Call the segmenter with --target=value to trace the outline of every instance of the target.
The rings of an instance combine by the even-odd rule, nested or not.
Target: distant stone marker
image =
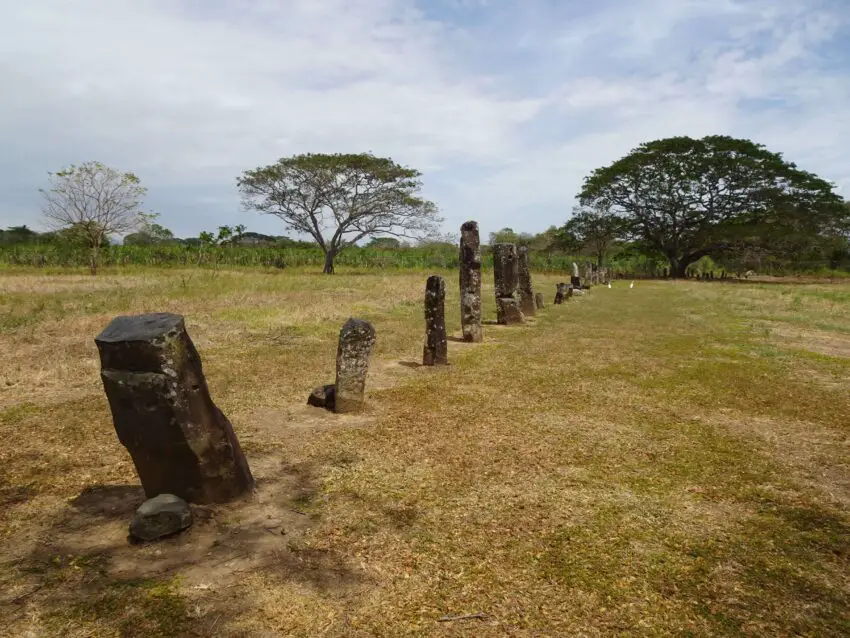
[[[335,402],[334,410],[338,413],[348,413],[360,411],[364,404],[365,385],[371,356],[376,339],[376,333],[374,327],[368,322],[364,320],[349,318],[340,331],[336,365]]]
[[[427,279],[424,308],[426,328],[426,338],[423,355],[423,366],[447,365],[447,342],[445,320],[445,283],[442,277],[433,274]]]
[[[481,342],[483,338],[481,306],[481,260],[479,231],[477,221],[468,221],[461,225],[460,254],[460,277],[461,321],[464,341],[471,342]]]
[[[543,309],[545,306],[544,296],[543,293],[539,292],[535,293],[535,304],[537,309]]]
[[[577,289],[581,287],[581,280],[579,274],[579,268],[576,262],[572,262],[572,274],[570,284],[572,287]]]
[[[518,286],[519,275],[518,266],[518,257],[516,246],[511,243],[499,243],[492,246],[497,314],[497,322],[504,325],[523,324],[524,320],[519,301],[515,296]]]
[[[255,483],[230,422],[212,401],[203,373],[200,358],[186,330],[183,316],[169,313],[152,313],[133,316],[120,316],[114,319],[95,340],[100,354],[102,379],[118,437],[131,455],[146,495],[173,494],[189,502],[202,503],[226,502],[251,490]]]
[[[566,283],[562,282],[556,285],[556,292],[554,300],[554,304],[558,305],[562,304],[566,297],[568,293],[567,291],[572,289]]]
[[[528,255],[528,248],[524,246],[517,247],[518,265],[518,288],[520,299],[520,305],[522,313],[526,316],[534,316],[536,313],[536,305],[530,271]]]

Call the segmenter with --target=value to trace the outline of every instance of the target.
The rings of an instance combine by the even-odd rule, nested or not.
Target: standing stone
[[[589,264],[585,264],[584,277],[585,285],[581,287],[585,288],[590,289],[592,285],[592,266]]]
[[[426,330],[426,338],[423,355],[423,366],[447,365],[447,344],[444,303],[445,299],[445,283],[442,277],[433,274],[427,279],[424,306]]]
[[[371,355],[376,339],[376,333],[374,327],[368,322],[364,320],[349,318],[340,330],[336,367],[335,398],[334,410],[338,413],[345,413],[356,412],[362,409],[364,402],[365,385]]]
[[[581,280],[579,274],[579,268],[576,262],[572,262],[572,274],[570,284],[573,288],[581,288]]]
[[[556,285],[556,292],[554,300],[554,304],[558,305],[562,304],[564,300],[567,296],[567,291],[572,289],[567,283],[561,282]]]
[[[100,354],[101,375],[119,440],[129,450],[146,495],[150,498],[163,494],[173,494],[189,502],[212,503],[228,501],[251,490],[254,481],[230,422],[212,401],[203,373],[200,358],[186,330],[183,316],[169,313],[153,313],[134,316],[120,316],[114,319],[95,340]]]
[[[522,313],[520,303],[516,296],[519,281],[518,256],[515,244],[510,243],[499,243],[492,246],[497,314],[497,320],[498,324],[510,325],[524,322],[524,317]]]
[[[543,309],[545,306],[544,296],[543,293],[537,292],[539,293],[535,293],[535,304],[537,309]]]
[[[460,277],[461,321],[464,341],[471,342],[481,342],[483,338],[481,304],[481,261],[479,232],[477,221],[468,221],[461,225],[460,254]]]
[[[522,312],[525,316],[534,316],[536,313],[536,306],[528,258],[528,247],[522,246],[517,248],[518,262],[518,288],[520,299],[520,305]]]

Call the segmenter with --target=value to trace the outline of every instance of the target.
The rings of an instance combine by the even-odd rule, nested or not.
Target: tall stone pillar
[[[460,286],[461,322],[464,342],[481,342],[483,338],[481,304],[481,261],[479,233],[477,221],[468,221],[461,225],[460,254]]]
[[[426,337],[423,355],[423,366],[447,365],[447,341],[445,321],[445,283],[442,277],[433,274],[427,280],[424,306],[426,330]]]

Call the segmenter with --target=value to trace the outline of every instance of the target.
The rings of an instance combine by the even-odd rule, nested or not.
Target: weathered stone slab
[[[349,318],[340,331],[336,367],[335,400],[334,410],[339,413],[359,412],[364,404],[365,385],[371,356],[376,339],[376,333],[374,327],[368,322],[364,320]]]
[[[518,265],[518,289],[522,313],[527,317],[536,315],[536,306],[529,264],[528,252],[528,248],[524,246],[517,247]]]
[[[497,298],[496,302],[497,306],[497,323],[505,325],[513,325],[525,323],[525,318],[521,310],[519,300],[513,297],[507,297],[505,298]]]
[[[426,339],[423,354],[423,366],[447,365],[447,341],[445,321],[445,283],[442,277],[433,274],[427,280],[424,306],[426,330]]]
[[[545,306],[544,296],[543,293],[539,292],[535,293],[535,304],[537,309],[543,309]]]
[[[497,324],[510,325],[524,322],[524,317],[521,310],[521,304],[516,294],[519,282],[519,260],[516,245],[509,243],[499,243],[492,246],[494,269],[494,280],[496,296]]]
[[[460,286],[461,308],[461,322],[464,341],[469,342],[481,342],[483,338],[481,303],[481,260],[479,231],[477,221],[468,221],[461,225],[460,254]]]
[[[193,521],[192,513],[186,501],[172,494],[162,494],[147,500],[138,508],[129,526],[130,537],[136,541],[152,541],[175,534],[189,527]]]
[[[510,243],[500,243],[492,245],[492,250],[494,266],[494,274],[495,294],[496,298],[506,298],[513,297],[517,291],[519,278],[518,261],[518,255],[515,244]]]
[[[186,330],[183,316],[169,313],[154,313],[134,316],[121,316],[114,319],[95,340],[100,354],[102,379],[118,437],[131,455],[146,495],[173,494],[190,502],[203,503],[224,502],[250,491],[254,481],[230,422],[212,401],[203,373],[200,358]]]

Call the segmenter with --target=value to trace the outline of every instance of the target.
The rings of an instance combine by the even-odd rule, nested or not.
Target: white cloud
[[[618,158],[640,142],[668,135],[726,133],[753,138],[850,189],[848,99],[850,62],[830,63],[822,51],[840,41],[849,18],[843,0],[800,4],[791,0],[614,0],[586,6],[539,0],[522,3],[451,0],[414,4],[414,0],[182,0],[43,0],[27,3],[0,0],[0,75],[5,91],[0,106],[0,169],[0,223],[36,222],[37,192],[47,170],[94,158],[139,173],[150,189],[150,203],[180,235],[222,224],[243,222],[254,228],[281,231],[273,222],[239,214],[234,181],[240,171],[297,152],[373,151],[425,170],[427,192],[444,208],[449,231],[466,218],[478,218],[485,233],[505,225],[533,231],[564,220],[585,173]]]

